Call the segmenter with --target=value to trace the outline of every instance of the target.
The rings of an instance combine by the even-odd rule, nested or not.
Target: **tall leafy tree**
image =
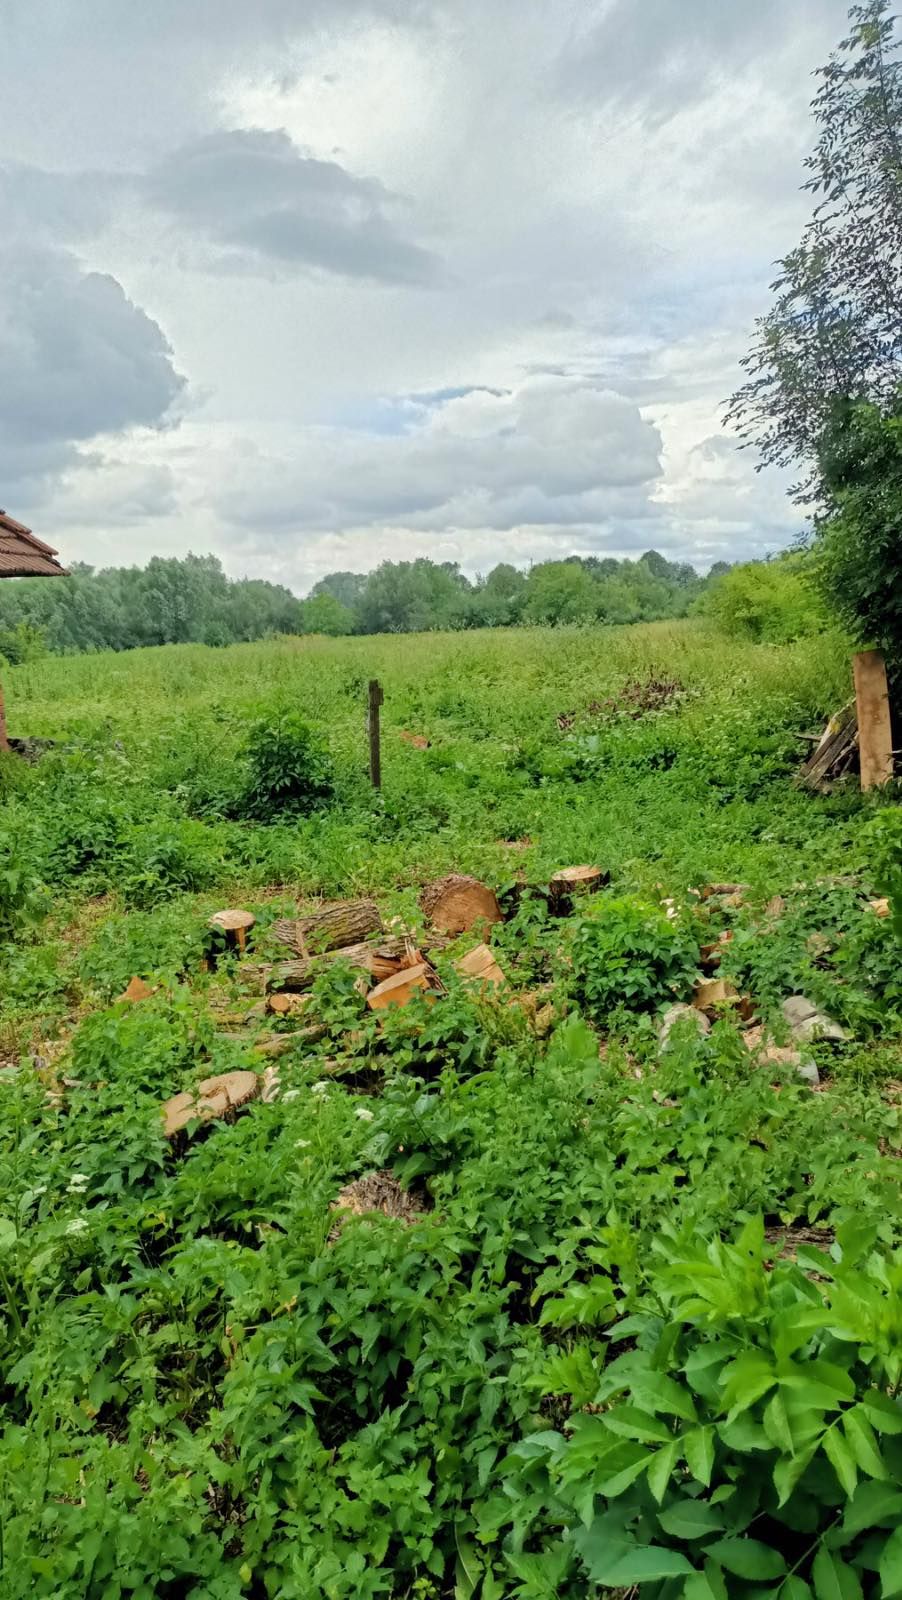
[[[758,447],[764,462],[800,469],[799,493],[818,499],[825,486],[818,468],[818,447],[836,402],[863,400],[890,405],[902,376],[902,64],[891,0],[869,0],[850,9],[850,32],[822,70],[812,108],[819,136],[807,164],[807,189],[815,200],[814,212],[798,246],[780,262],[773,306],[757,323],[755,339],[744,364],[748,378],[729,403],[728,416],[745,440]]]

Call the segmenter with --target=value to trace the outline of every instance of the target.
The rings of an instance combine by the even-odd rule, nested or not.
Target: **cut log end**
[[[420,905],[433,927],[452,936],[469,931],[482,923],[489,925],[502,920],[502,913],[495,892],[481,881],[467,875],[452,874],[425,887],[420,896]]]
[[[562,891],[569,894],[588,893],[600,888],[608,881],[609,875],[600,866],[586,865],[577,865],[564,868],[554,873],[550,881],[552,889]]]
[[[472,984],[498,988],[504,986],[506,982],[505,974],[499,965],[490,947],[484,943],[477,946],[457,963],[457,970],[465,980]]]
[[[248,933],[255,925],[256,919],[253,914],[243,909],[229,908],[216,913],[209,919],[209,927],[223,933],[228,947],[241,953],[245,951]]]

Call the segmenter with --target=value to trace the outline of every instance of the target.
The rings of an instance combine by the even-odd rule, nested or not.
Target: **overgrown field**
[[[839,1600],[902,1594],[902,1118],[902,812],[847,788],[817,799],[793,787],[801,740],[850,695],[847,647],[829,636],[786,647],[737,644],[695,622],[620,629],[279,641],[215,650],[194,646],[45,661],[4,674],[12,734],[56,741],[36,763],[4,762],[0,808],[0,1383],[0,1596],[239,1600],[575,1600],[611,1589],[694,1600],[746,1595]],[[495,994],[461,982],[455,962],[479,937],[467,934],[434,957],[444,994],[376,1014],[341,961],[318,976],[302,1020],[265,1012],[266,967],[280,956],[272,924],[317,902],[370,894],[426,948],[419,887],[447,871],[474,873],[497,889],[508,917],[490,935],[507,987]],[[268,1090],[235,1117],[164,1138],[160,1102],[221,1071],[266,1068],[265,1046],[288,1034]],[[728,1001],[705,1036],[685,1017],[661,1046],[659,1016],[675,1001],[689,1001],[723,934],[718,974],[745,999],[743,1020]],[[804,994],[844,1036],[805,1044],[804,1066],[764,1053],[789,1043],[782,1002]],[[556,917],[543,890],[555,868],[581,862],[603,865],[611,885]],[[365,684],[384,684],[384,791],[366,783]],[[246,956],[224,952],[206,919],[225,905],[247,906],[258,918]],[[336,1210],[338,1194],[373,1173],[389,1214]],[[134,976],[154,991],[135,1003],[118,998]],[[712,881],[743,888],[700,899]]]

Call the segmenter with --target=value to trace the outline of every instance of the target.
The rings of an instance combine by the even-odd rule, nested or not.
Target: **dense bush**
[[[589,1016],[601,1022],[619,1005],[633,1011],[651,1010],[685,997],[697,968],[699,955],[697,940],[679,921],[670,919],[663,908],[626,898],[606,900],[594,917],[581,919],[573,936],[572,965],[574,992]]]
[[[278,710],[258,721],[250,733],[246,752],[250,773],[248,784],[240,806],[241,814],[267,821],[286,813],[308,813],[331,797],[334,786],[333,769],[324,741],[302,716],[292,711]]]
[[[787,643],[821,632],[827,625],[827,613],[816,591],[814,568],[810,558],[798,553],[767,561],[739,565],[714,580],[697,603],[696,610],[710,618],[727,633],[768,643]]]

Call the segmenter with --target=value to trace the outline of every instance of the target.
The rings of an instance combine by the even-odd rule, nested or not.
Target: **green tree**
[[[300,630],[305,634],[320,634],[334,637],[348,635],[354,632],[355,620],[354,613],[331,593],[324,591],[300,603]]]
[[[530,572],[527,579],[525,604],[523,614],[525,621],[538,624],[556,624],[585,622],[597,617],[599,598],[597,585],[578,562],[559,561],[538,564]]]
[[[895,402],[902,354],[902,68],[891,0],[872,0],[851,7],[851,31],[819,75],[819,86],[812,107],[819,138],[807,163],[807,189],[818,201],[799,245],[780,262],[773,307],[757,324],[753,347],[743,363],[749,377],[729,403],[728,416],[745,440],[758,448],[764,461],[803,470],[801,490],[818,499],[824,486],[818,470],[820,442],[838,401],[872,400],[886,407]]]
[[[812,567],[819,590],[858,644],[880,647],[895,668],[902,666],[902,403],[893,414],[885,415],[877,405],[863,403],[837,406],[822,436],[818,462],[830,508],[818,522]]]

